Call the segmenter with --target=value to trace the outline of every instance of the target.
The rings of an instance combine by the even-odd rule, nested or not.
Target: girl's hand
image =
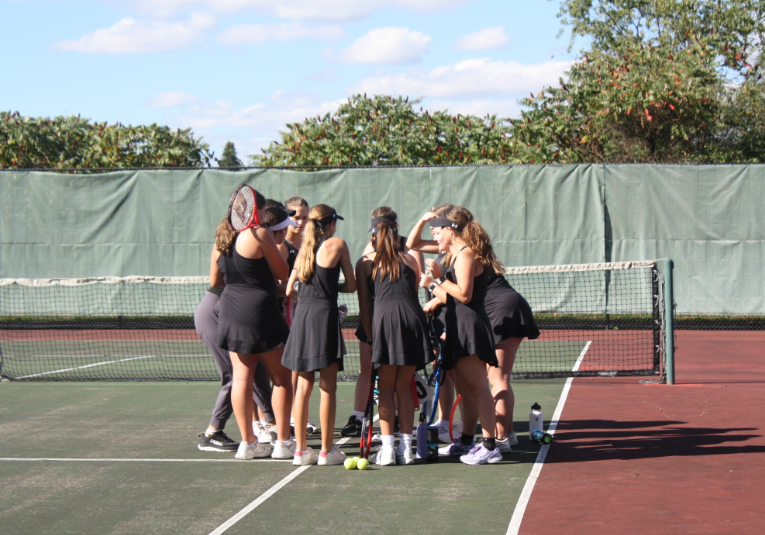
[[[433,315],[442,304],[436,299],[432,299],[423,306],[423,311],[428,315]]]
[[[434,282],[432,278],[427,275],[428,274],[422,273],[420,279],[420,286],[424,288],[427,288]]]
[[[440,278],[442,275],[440,267],[434,259],[426,259],[427,268],[433,278],[436,279]]]
[[[430,212],[426,212],[421,218],[421,221],[429,221],[429,220],[434,218],[437,217],[433,212],[429,211]]]

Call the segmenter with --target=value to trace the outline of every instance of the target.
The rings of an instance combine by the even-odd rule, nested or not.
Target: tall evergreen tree
[[[228,140],[225,145],[220,159],[218,159],[218,163],[219,167],[226,168],[230,170],[239,170],[243,165],[242,161],[238,158],[234,143]]]

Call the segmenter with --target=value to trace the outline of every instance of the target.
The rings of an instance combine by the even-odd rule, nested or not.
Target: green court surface
[[[348,471],[341,467],[309,467],[279,489],[271,488],[298,469],[289,462],[268,460],[234,461],[233,454],[207,453],[197,450],[197,436],[205,427],[219,386],[212,382],[40,383],[0,382],[0,524],[3,534],[212,533],[259,497],[268,497],[224,532],[230,534],[261,532],[284,534],[318,532],[465,534],[465,530],[506,534],[516,504],[540,448],[527,441],[529,405],[540,402],[549,421],[561,395],[565,379],[517,381],[514,385],[516,398],[515,427],[521,443],[499,464],[473,467],[445,457],[438,463],[418,462],[411,466],[373,467],[367,471]],[[336,436],[350,413],[355,383],[339,383]],[[312,396],[311,421],[318,424],[318,383]],[[357,455],[358,439],[352,439],[342,446],[347,454]],[[239,434],[233,418],[226,431],[237,441]],[[318,450],[317,435],[309,442]]]
[[[91,378],[128,379],[146,379],[150,380],[183,378],[209,380],[219,376],[208,349],[201,340],[146,340],[142,341],[112,340],[47,340],[43,341],[11,340],[2,342],[2,374],[7,377],[23,380],[86,380]],[[558,372],[571,370],[579,357],[586,342],[579,340],[540,340],[522,344],[519,349],[514,366],[515,371]],[[358,360],[359,349],[357,340],[346,340],[345,372],[340,373],[349,379],[357,377],[359,367]]]

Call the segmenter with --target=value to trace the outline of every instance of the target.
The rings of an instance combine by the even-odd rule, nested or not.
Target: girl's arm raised
[[[425,223],[436,216],[431,212],[427,212],[417,222],[407,238],[406,246],[410,249],[424,253],[438,254],[438,247],[435,241],[431,240],[423,240],[421,237]]]

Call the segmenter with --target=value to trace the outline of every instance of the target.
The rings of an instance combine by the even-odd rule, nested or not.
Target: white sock
[[[408,449],[411,450],[412,446],[412,434],[408,434],[400,433],[400,441],[398,445],[397,451],[402,453]]]
[[[294,418],[291,417],[290,420],[290,425],[294,426]]]
[[[259,420],[259,424],[264,427],[267,427],[267,422],[264,420]]]
[[[363,412],[354,410],[352,413],[352,416],[355,416],[358,420],[362,420],[364,416],[364,414]]]
[[[289,446],[291,444],[292,440],[292,439],[285,441],[281,441],[282,444],[286,446]]]
[[[439,426],[441,429],[448,430],[448,420],[445,420],[439,419],[434,422],[434,425]]]
[[[212,436],[216,431],[217,433],[217,429],[213,429],[209,427],[208,428],[205,432],[205,436],[208,437]]]
[[[394,448],[395,436],[393,435],[382,435],[381,440],[382,438],[382,448],[385,449],[392,449]]]

